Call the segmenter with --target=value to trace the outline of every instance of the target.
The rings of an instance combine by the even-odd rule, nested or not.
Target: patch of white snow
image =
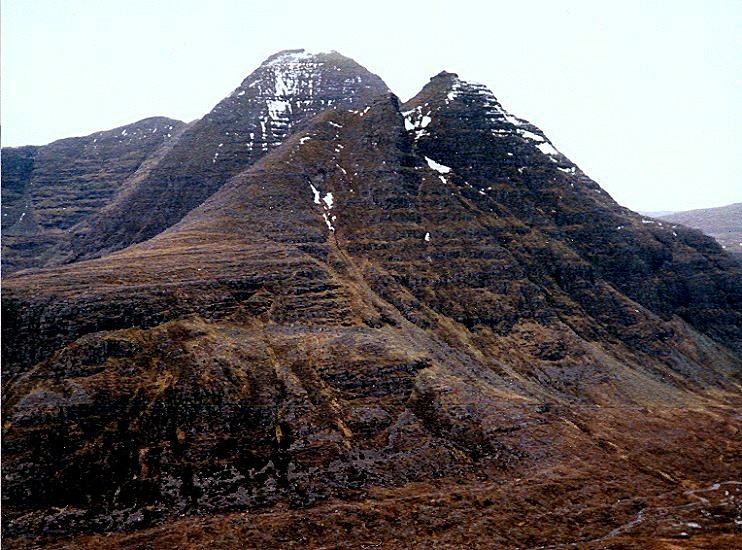
[[[320,201],[320,192],[314,185],[310,183],[310,186],[314,196],[314,198],[313,202],[316,204],[321,204]]]
[[[538,143],[537,148],[543,153],[549,155],[558,155],[559,153],[550,143],[546,142],[544,143]]]
[[[332,224],[330,219],[328,218],[327,213],[325,213],[323,212],[322,216],[328,228],[329,229],[334,232],[335,230],[334,226]]]
[[[524,121],[508,113],[504,113],[503,115],[506,121],[516,126],[520,126],[520,125],[524,124]]]
[[[424,157],[427,163],[430,168],[442,174],[446,174],[450,172],[451,168],[438,163],[428,157]]]
[[[278,119],[282,119],[286,118],[291,111],[291,106],[288,101],[282,100],[267,99],[266,102],[270,118],[275,120]]]
[[[302,50],[298,51],[292,51],[286,52],[276,57],[266,64],[266,66],[273,66],[285,64],[290,63],[296,63],[313,57],[312,53]]]
[[[518,130],[518,134],[519,132],[524,138],[529,139],[535,141],[541,142],[545,141],[545,138],[541,136],[531,132],[524,130]]]
[[[447,100],[451,101],[455,100],[458,96],[461,88],[461,83],[459,79],[455,79],[450,90],[447,95]]]

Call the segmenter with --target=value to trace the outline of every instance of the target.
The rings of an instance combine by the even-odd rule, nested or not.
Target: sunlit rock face
[[[488,89],[442,72],[403,106],[376,76],[341,55],[288,51],[272,56],[206,117],[188,126],[91,219],[74,226],[73,237],[54,260],[66,264],[11,275],[3,280],[3,526],[9,543],[23,548],[34,537],[70,536],[74,547],[213,546],[281,547],[440,544],[455,547],[525,547],[586,542],[642,546],[702,524],[707,541],[724,546],[734,525],[734,501],[739,478],[740,330],[742,319],[739,269],[717,244],[697,231],[640,216],[620,206],[557,149],[537,127],[507,112]],[[96,260],[72,261],[116,249]]]

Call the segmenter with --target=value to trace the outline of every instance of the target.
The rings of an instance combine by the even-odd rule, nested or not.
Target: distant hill
[[[742,202],[716,208],[700,209],[655,216],[668,221],[681,224],[698,229],[717,240],[727,251],[735,254],[742,255]]]
[[[674,214],[677,212],[675,211],[639,211],[640,214],[650,217],[658,218]]]

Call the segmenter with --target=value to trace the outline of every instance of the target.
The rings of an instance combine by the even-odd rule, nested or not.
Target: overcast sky
[[[411,97],[440,70],[456,71],[462,78],[486,84],[510,112],[541,127],[554,144],[622,204],[636,210],[681,210],[742,202],[742,168],[739,131],[742,126],[742,0],[583,1],[557,0],[336,1],[162,0],[1,0],[2,146],[37,144],[123,125],[149,116],[162,115],[189,121],[204,115],[274,51],[303,47],[313,52],[337,50],[377,73],[403,101]]]

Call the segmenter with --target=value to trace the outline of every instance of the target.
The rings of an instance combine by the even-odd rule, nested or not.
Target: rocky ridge
[[[81,137],[64,139],[45,146],[32,146],[2,149],[3,176],[2,181],[2,235],[3,239],[2,268],[7,273],[30,267],[39,267],[49,261],[53,249],[69,240],[70,231],[102,210],[126,186],[125,182],[146,164],[147,159],[167,147],[184,126],[182,122],[162,117],[154,117],[129,125]]]
[[[246,168],[280,145],[288,135],[316,114],[335,105],[363,105],[368,97],[388,91],[386,85],[377,77],[353,61],[336,53],[312,55],[300,50],[289,50],[270,57],[234,91],[217,105],[211,112],[188,128],[169,152],[97,217],[74,229],[70,248],[56,251],[57,263],[98,256],[147,239],[166,229],[215,192],[230,178]]]
[[[50,220],[54,229],[69,233],[46,244],[51,250],[43,254],[33,249],[33,265],[53,265],[102,255],[154,236],[174,223],[213,193],[230,178],[282,143],[289,133],[319,112],[335,105],[364,105],[367,98],[389,90],[381,80],[353,61],[335,52],[313,55],[301,50],[288,50],[271,56],[235,90],[204,117],[185,128],[166,151],[155,152],[145,147],[137,151],[145,157],[152,155],[144,169],[138,171],[103,173],[106,182],[115,182],[117,193],[107,192],[102,203],[96,204],[94,215],[72,218],[64,223]],[[54,185],[48,185],[44,175],[38,174],[38,192],[50,193],[50,197],[24,196],[23,200],[8,194],[11,209],[17,209],[19,205],[51,200],[55,210],[67,209],[69,204],[82,204],[82,197],[55,193],[56,186],[63,189],[76,188],[83,183],[77,175],[61,168],[58,164],[50,164],[48,168],[35,168],[34,174],[48,169],[56,179]],[[24,171],[24,152],[5,149],[3,162],[14,173]],[[6,272],[30,266],[29,260],[16,262],[16,249],[10,246],[4,254]],[[54,144],[37,149],[57,163],[64,158]],[[134,129],[114,129],[131,142]],[[105,159],[116,166],[120,159],[104,150]],[[81,191],[95,197],[100,193],[86,185]],[[90,144],[98,156],[102,144]],[[77,150],[71,150],[68,157],[77,157]],[[102,137],[90,135],[88,141]]]
[[[107,256],[5,278],[3,300],[4,530],[22,544],[31,537],[164,526],[135,535],[157,543],[173,539],[172,524],[203,538],[199,521],[175,517],[209,514],[213,522],[257,545],[395,543],[491,544],[518,546],[597,541],[642,531],[642,522],[631,523],[644,508],[687,510],[685,491],[739,478],[736,407],[740,404],[740,282],[738,266],[715,242],[696,231],[648,220],[619,206],[549,142],[538,128],[506,112],[488,89],[442,72],[404,106],[381,85],[356,104],[334,105],[297,124],[275,125],[281,141],[224,177],[225,183],[179,221],[150,239]],[[719,541],[733,528],[734,501],[721,499],[707,530]],[[348,513],[342,527],[326,517],[305,530],[302,517],[324,514],[325,506],[341,506]],[[277,527],[271,538],[236,527],[243,519]],[[230,155],[195,148],[191,154],[236,167]],[[244,97],[266,79],[252,76],[228,99]],[[393,530],[375,510],[386,505],[398,517]],[[95,546],[102,540],[76,536],[68,544]],[[661,532],[678,533],[669,514]],[[492,523],[522,526],[502,531]],[[111,544],[129,544],[116,534]],[[340,542],[335,527],[349,535]]]

